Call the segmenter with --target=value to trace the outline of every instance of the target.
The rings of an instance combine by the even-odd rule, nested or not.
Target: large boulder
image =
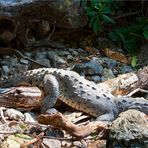
[[[17,17],[17,18],[24,17],[29,19],[33,18],[38,19],[43,19],[47,20],[52,23],[54,23],[56,20],[56,26],[64,28],[77,28],[85,26],[87,22],[87,21],[83,6],[82,8],[80,4],[81,3],[80,0],[19,0],[21,1],[13,0],[1,0],[0,3],[0,7],[1,11],[0,14],[4,16]]]
[[[120,147],[139,147],[143,148],[148,146],[147,144],[148,140],[148,120],[145,114],[139,111],[132,109],[126,111],[121,113],[117,119],[112,123],[110,133],[108,139],[107,145],[109,148]]]
[[[50,39],[50,35],[53,26],[68,29],[74,29],[82,27],[86,25],[87,23],[87,18],[83,7],[81,7],[80,2],[79,0],[19,0],[21,1],[15,0],[0,0],[0,25],[1,23],[0,30],[0,42],[7,45],[11,42],[15,43],[14,40],[16,40],[17,47],[20,48],[25,48],[31,45],[39,45],[48,44],[48,43]],[[41,42],[32,42],[34,41],[38,41],[41,40]],[[45,39],[45,41],[43,40],[41,39]]]

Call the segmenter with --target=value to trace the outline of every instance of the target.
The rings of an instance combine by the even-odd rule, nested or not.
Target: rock
[[[76,51],[79,53],[86,53],[86,51],[85,50],[81,48],[77,48]]]
[[[32,53],[30,52],[24,52],[24,55],[31,58],[32,57]]]
[[[60,129],[50,128],[48,128],[45,133],[45,135],[50,137],[54,137],[57,138],[55,137],[59,138],[63,138],[64,136],[63,130],[62,132]]]
[[[121,74],[128,73],[133,71],[132,67],[127,65],[122,65],[120,68],[120,72]]]
[[[64,41],[54,41],[52,44],[57,48],[61,49],[65,49],[66,47],[64,43]]]
[[[74,56],[78,56],[80,54],[76,51],[75,50],[74,48],[73,51],[70,53]]]
[[[49,22],[43,19],[41,20],[36,21],[38,20],[32,20],[29,22],[30,30],[32,30],[33,34],[34,37],[32,39],[34,38],[35,40],[39,40],[45,37],[45,36],[49,36],[48,35],[51,30]]]
[[[103,75],[105,79],[110,79],[115,78],[115,77],[111,69],[104,68],[103,71]]]
[[[45,59],[47,56],[47,52],[39,51],[40,50],[36,51],[34,54],[33,52],[35,60],[41,59]]]
[[[71,29],[75,29],[86,26],[87,24],[87,17],[84,9],[81,4],[81,1],[77,0],[46,0],[42,1],[38,0],[23,0],[19,1],[11,0],[1,0],[0,3],[0,11],[1,9],[0,18],[0,22],[2,21],[7,26],[9,25],[17,41],[17,47],[24,48],[30,47],[30,46],[34,45],[38,46],[35,41],[42,41],[44,40],[44,44],[43,41],[42,44],[49,45],[49,44],[46,39],[46,43],[45,42],[46,36],[47,38],[47,33],[49,34],[48,30],[50,30],[50,26],[54,26],[62,28]],[[4,27],[0,29],[2,30],[3,29],[4,31]],[[44,31],[44,28],[48,28],[46,29]],[[43,36],[43,38],[39,37]],[[50,33],[52,32],[51,30]]]
[[[71,54],[69,53],[71,52],[69,52],[65,50],[66,51],[57,51],[57,54],[60,56],[65,56],[65,57]]]
[[[69,61],[72,61],[73,60],[73,56],[69,54],[67,57],[68,62]]]
[[[30,112],[26,112],[24,113],[25,119],[25,121],[32,122],[36,122],[35,119],[36,117],[34,113]]]
[[[138,60],[140,65],[144,66],[148,65],[148,43],[146,43],[142,45],[140,49],[140,52],[138,54]]]
[[[10,1],[1,0],[0,2],[0,6],[2,10],[1,13],[7,15],[9,14],[9,16],[18,17],[22,15],[28,16],[28,18],[32,17],[28,15],[34,12],[34,20],[40,14],[41,17],[50,22],[52,22],[56,21],[56,25],[57,27],[68,28],[77,28],[85,26],[87,23],[87,18],[84,9],[81,5],[80,1],[78,0],[72,0],[66,1],[62,0],[54,1],[48,0],[44,1],[32,0],[23,0],[19,1],[9,0]]]
[[[98,62],[97,58],[93,58],[91,61],[84,63],[80,64],[76,64],[73,69],[75,71],[81,74],[88,75],[86,74],[90,75],[94,75],[97,74],[97,75],[102,73],[103,69],[102,65]]]
[[[101,80],[100,76],[95,75],[97,76],[93,76],[92,75],[91,80],[97,83],[101,81]]]
[[[109,69],[112,69],[116,67],[118,63],[119,64],[120,63],[112,59],[105,57],[100,57],[99,59],[98,57],[98,62],[104,66],[105,67]]]
[[[67,148],[73,147],[72,146],[72,142],[71,141],[67,141],[63,140],[62,143],[62,147]]]
[[[47,56],[49,59],[52,67],[59,68],[65,67],[67,64],[67,62],[62,58],[55,53],[57,52],[49,51],[47,54]]]
[[[12,68],[13,75],[14,74],[19,73],[17,74],[22,73],[23,73],[27,71],[28,69],[28,65],[26,65],[18,63],[18,64],[15,65],[14,69]]]
[[[12,57],[8,56],[4,56],[2,61],[1,62],[2,65],[7,65],[8,67],[12,67],[16,65],[18,62],[17,58],[13,56]]]
[[[101,76],[101,82],[105,81],[106,80],[104,76]]]
[[[7,65],[3,65],[1,69],[1,74],[3,77],[8,76],[10,70],[9,69]]]
[[[42,59],[36,59],[37,62],[47,67],[51,67],[51,65],[50,61],[46,58]]]
[[[109,135],[107,144],[109,148],[120,147],[146,147],[146,142],[148,139],[148,119],[147,119],[145,114],[139,111],[131,109],[124,112],[120,113],[119,117],[112,123],[111,128]]]
[[[5,111],[5,115],[9,117],[9,119],[16,120],[20,121],[20,120],[24,121],[25,117],[21,112],[15,109],[8,109]]]
[[[29,61],[22,58],[20,60],[21,65],[22,64],[26,64],[26,66],[29,62]]]
[[[87,144],[85,143],[86,144],[81,144],[83,143],[79,141],[74,141],[73,144],[75,147],[82,148],[87,148]],[[84,143],[86,141],[82,142]]]
[[[13,39],[14,41],[14,34],[12,32],[8,31],[4,31],[1,35],[0,33],[0,40],[3,42],[7,45],[9,45],[9,44]]]
[[[61,144],[60,140],[53,139],[43,138],[43,143],[47,146],[45,147],[52,148],[61,148]]]

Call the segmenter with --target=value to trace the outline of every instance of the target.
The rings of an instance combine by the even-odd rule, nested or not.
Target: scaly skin
[[[57,100],[58,99],[59,99],[70,106],[78,110],[82,111],[91,115],[95,117],[99,120],[111,121],[115,119],[119,113],[128,109],[131,108],[137,109],[146,113],[148,113],[148,101],[144,99],[140,98],[135,99],[130,97],[122,97],[118,98],[112,95],[111,93],[104,89],[99,87],[93,82],[86,80],[86,79],[75,72],[68,70],[59,69],[53,68],[39,68],[41,69],[36,69],[28,71],[26,73],[18,75],[13,77],[9,77],[8,79],[0,81],[0,87],[9,87],[18,85],[19,83],[26,82],[32,85],[33,86],[37,86],[45,91],[46,95],[46,96],[43,102],[42,108],[42,112],[45,112],[47,110],[53,108]]]

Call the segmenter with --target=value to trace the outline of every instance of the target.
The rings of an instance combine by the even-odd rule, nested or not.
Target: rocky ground
[[[42,48],[37,50],[29,52],[24,52],[23,56],[21,56],[17,53],[12,56],[3,56],[0,60],[2,66],[1,67],[1,76],[8,76],[12,74],[20,73],[25,71],[39,67],[49,67],[62,68],[66,67],[71,69],[72,70],[77,72],[81,75],[85,76],[90,80],[97,82],[101,82],[111,78],[113,78],[120,74],[128,73],[133,71],[132,67],[126,64],[117,61],[107,57],[103,57],[100,55],[91,55],[89,52],[82,48],[64,48],[64,50],[60,50],[58,49],[52,50],[52,51],[45,48]],[[23,58],[25,56],[28,58]],[[32,61],[30,60],[28,59],[32,59]]]
[[[7,134],[7,139],[1,143],[1,147],[19,147],[23,147],[25,142],[26,145],[43,145],[46,147],[53,147],[57,148],[64,147],[74,147],[72,148],[80,147],[97,148],[102,147],[106,147],[106,144],[114,147],[119,145],[124,146],[129,146],[129,141],[134,139],[138,139],[140,141],[147,138],[147,121],[144,116],[144,114],[136,116],[131,115],[130,119],[124,114],[122,119],[120,117],[117,125],[116,120],[113,125],[112,134],[110,139],[107,144],[105,139],[100,138],[104,134],[103,130],[100,134],[95,133],[80,140],[75,140],[72,136],[68,135],[65,131],[53,128],[47,128],[46,130],[47,126],[35,123],[38,112],[22,112],[12,109],[7,109],[1,108],[1,116],[2,118],[1,122],[3,123],[0,128],[2,133],[2,140]],[[18,73],[22,73],[27,70],[42,67],[46,67],[67,68],[75,71],[84,76],[88,79],[97,83],[99,83],[109,79],[114,78],[121,74],[132,72],[133,68],[129,65],[118,61],[113,59],[106,56],[102,56],[96,48],[93,48],[93,52],[89,51],[84,48],[70,48],[65,45],[61,42],[56,42],[55,45],[63,48],[63,50],[56,49],[52,50],[49,48],[39,48],[33,51],[27,51],[22,54],[21,52],[15,51],[13,55],[6,55],[0,58],[1,68],[1,77],[5,78],[6,77]],[[84,115],[80,112],[73,111],[73,110],[69,108],[65,110],[61,110],[62,112],[68,120],[76,124],[84,125],[92,120],[89,116]],[[126,130],[125,128],[122,134],[122,121],[126,119],[130,122],[131,118],[135,121],[138,120],[139,116],[143,117],[139,123],[134,122],[134,126],[138,126],[146,124],[144,133],[142,133],[143,136],[139,137],[139,133],[141,133],[142,127],[134,129],[133,131],[128,131],[132,134],[127,136],[129,123],[127,121],[125,125]],[[17,124],[21,121],[25,121],[22,124]],[[16,117],[11,113],[16,112]],[[133,134],[135,130],[137,134],[133,136]],[[11,122],[6,121],[7,117]],[[116,142],[112,139],[119,139]],[[6,129],[5,134],[2,132]],[[129,115],[129,112],[125,113]],[[18,132],[20,134],[14,134]],[[133,113],[135,115],[138,113]],[[110,142],[113,144],[108,144]],[[146,142],[143,144],[146,145]]]

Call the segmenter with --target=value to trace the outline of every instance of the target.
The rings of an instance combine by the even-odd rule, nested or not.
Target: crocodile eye
[[[144,106],[148,106],[148,104],[146,103],[144,103]]]

